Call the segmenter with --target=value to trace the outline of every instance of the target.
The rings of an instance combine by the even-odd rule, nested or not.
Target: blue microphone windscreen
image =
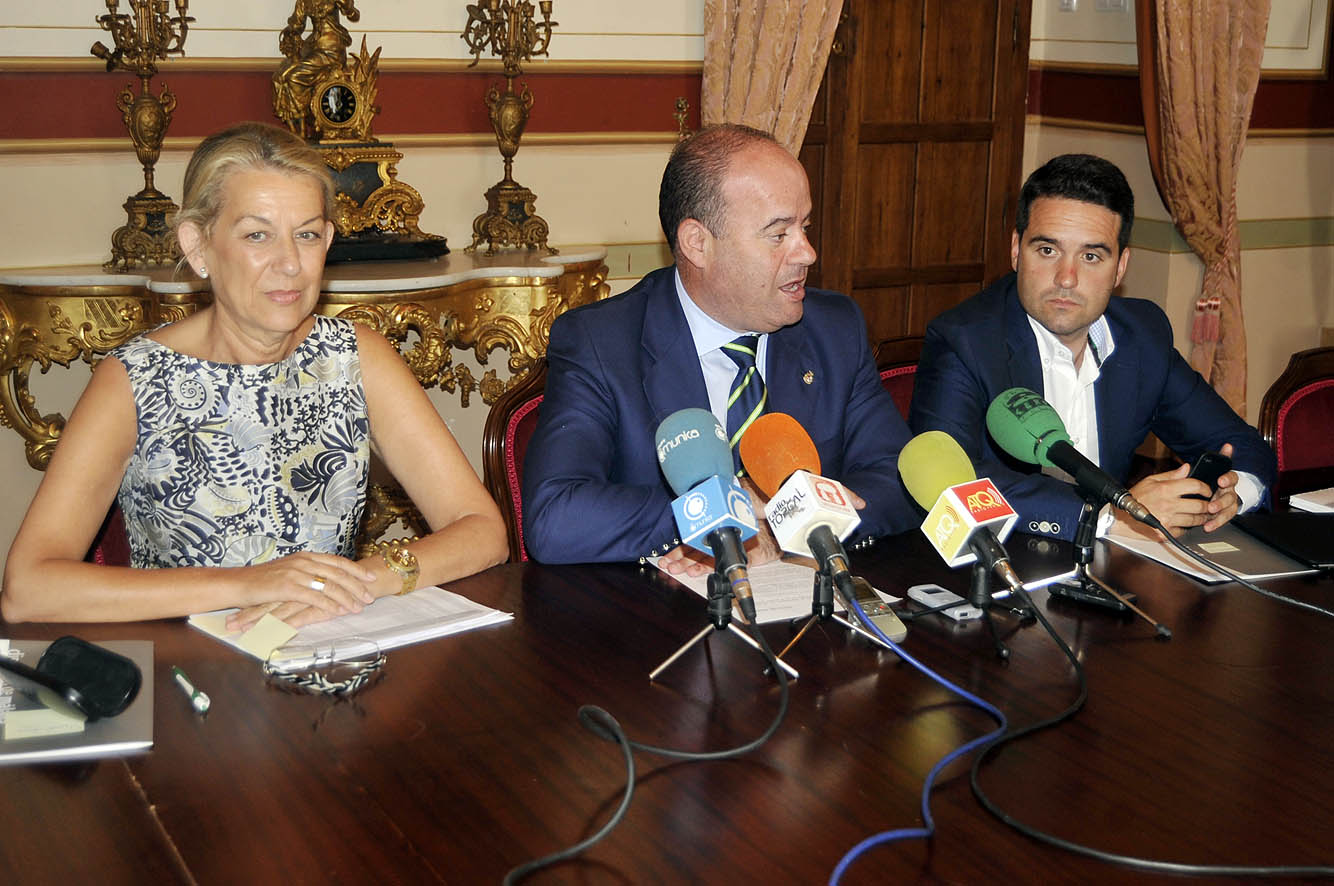
[[[673,413],[661,422],[655,434],[656,447],[659,464],[675,495],[681,495],[710,477],[717,476],[728,478],[734,474],[732,454],[724,431],[714,415],[708,410],[700,408],[688,408]]]

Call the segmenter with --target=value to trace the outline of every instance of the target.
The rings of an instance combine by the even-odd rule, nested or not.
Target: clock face
[[[356,94],[345,85],[335,83],[326,89],[320,99],[320,109],[324,117],[332,123],[339,124],[344,123],[351,119],[356,110]]]

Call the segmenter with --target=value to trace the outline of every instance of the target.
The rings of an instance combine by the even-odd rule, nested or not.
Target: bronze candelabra
[[[151,77],[157,73],[157,61],[173,54],[181,55],[191,19],[187,14],[188,0],[175,0],[176,16],[170,15],[169,0],[129,0],[130,14],[118,13],[119,0],[104,0],[108,13],[95,17],[99,25],[113,36],[114,50],[97,41],[91,48],[92,54],[106,61],[107,71],[124,70],[140,77],[140,90],[137,96],[129,84],[117,95],[117,103],[144,171],[145,187],[124,203],[129,221],[112,234],[112,259],[103,266],[108,270],[129,269],[142,264],[166,264],[179,259],[179,249],[169,225],[179,206],[154,187],[154,169],[177,99],[164,84],[160,97],[149,93]]]
[[[555,22],[551,21],[552,0],[539,0],[542,21],[535,20],[536,6],[527,0],[483,0],[467,6],[469,19],[461,36],[474,56],[472,65],[476,65],[485,49],[502,60],[506,87],[503,93],[494,85],[488,90],[485,101],[504,163],[504,178],[485,193],[489,208],[473,221],[473,242],[464,251],[473,252],[484,239],[488,244],[487,255],[493,255],[497,247],[507,245],[541,248],[553,254],[558,251],[547,245],[548,223],[535,213],[536,194],[513,179],[511,167],[534,100],[526,84],[516,93],[513,81],[522,74],[520,62],[530,60],[535,55],[546,55]]]

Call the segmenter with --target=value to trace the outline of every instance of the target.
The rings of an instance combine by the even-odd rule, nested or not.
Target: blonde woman
[[[251,122],[206,138],[189,163],[176,233],[186,262],[212,285],[212,303],[183,320],[154,330],[121,345],[99,364],[72,415],[7,558],[0,609],[7,621],[112,621],[152,619],[236,606],[232,627],[247,627],[267,611],[295,626],[358,610],[377,598],[475,573],[506,558],[503,520],[453,437],[390,342],[363,325],[315,315],[326,251],[333,237],[333,185],[320,156],[295,134]],[[365,502],[369,457],[373,448],[411,497],[434,532],[399,552],[354,561],[353,541]],[[81,561],[113,500],[119,500],[129,536],[132,567],[99,566]]]

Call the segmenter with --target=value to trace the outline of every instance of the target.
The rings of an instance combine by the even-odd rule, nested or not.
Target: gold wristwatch
[[[381,546],[380,551],[387,567],[402,579],[402,589],[396,593],[400,596],[409,593],[416,588],[420,572],[420,565],[415,555],[410,551],[395,541]]]

